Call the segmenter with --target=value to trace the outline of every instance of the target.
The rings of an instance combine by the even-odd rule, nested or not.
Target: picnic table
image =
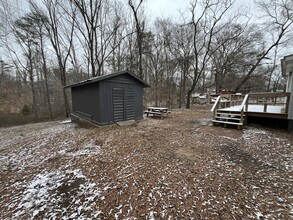
[[[148,115],[157,116],[161,116],[159,117],[163,118],[163,116],[169,116],[167,115],[171,113],[172,112],[168,111],[168,108],[162,107],[147,107],[147,111],[144,111],[144,112],[147,116],[148,117],[150,116]]]

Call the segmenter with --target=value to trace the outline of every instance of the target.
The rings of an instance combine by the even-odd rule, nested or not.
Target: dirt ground
[[[210,107],[196,107],[191,110],[173,110],[169,118],[147,118],[131,126],[86,127],[71,123],[55,121],[0,129],[0,219],[203,219],[293,219],[293,134],[281,130],[252,125],[240,130],[212,126]]]

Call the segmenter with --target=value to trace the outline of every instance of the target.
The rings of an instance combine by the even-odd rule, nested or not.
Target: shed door
[[[135,119],[135,90],[131,88],[113,88],[113,93],[112,91],[113,97],[113,121],[116,122]]]
[[[125,116],[124,107],[124,89],[122,88],[113,88],[112,94],[113,96],[113,118],[114,122],[124,121],[124,114]]]

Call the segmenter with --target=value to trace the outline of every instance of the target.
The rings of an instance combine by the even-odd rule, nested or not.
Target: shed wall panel
[[[103,124],[112,124],[113,122],[113,114],[112,110],[113,106],[112,99],[112,92],[111,83],[108,83],[104,81],[102,82],[100,82],[99,90],[100,104],[99,102],[100,116],[100,123]]]
[[[98,85],[96,84],[92,84],[92,85],[76,87],[72,88],[72,109],[73,113],[75,113],[89,120],[90,119],[94,121],[98,121],[99,113],[98,102],[99,104],[98,93]]]

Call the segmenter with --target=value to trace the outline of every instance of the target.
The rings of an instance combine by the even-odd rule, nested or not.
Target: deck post
[[[293,132],[293,120],[288,120],[287,129],[287,131],[291,132],[292,130]]]
[[[286,104],[285,109],[285,113],[288,114],[289,109],[290,95],[291,97],[290,93],[286,98]]]
[[[249,94],[248,94],[245,104],[245,112],[248,112],[248,108],[249,98]]]
[[[264,111],[266,114],[267,110],[267,102],[265,102],[264,105]]]
[[[284,57],[281,61],[282,71],[282,75],[287,79],[286,88],[286,92],[290,94],[287,97],[286,106],[287,118],[288,128],[287,126],[288,131],[292,131],[293,129],[293,73],[292,75],[293,69],[293,54],[292,54]]]
[[[287,95],[286,108],[285,112],[286,111],[288,116],[287,117],[287,131],[292,132],[293,130],[293,86],[291,86],[291,90],[287,92],[290,92],[288,96]]]
[[[293,86],[291,86],[290,97],[289,95],[288,100],[287,102],[289,103],[285,103],[288,105],[288,117],[287,115],[288,123],[287,130],[289,131],[293,131]],[[287,106],[286,107],[287,109]]]

